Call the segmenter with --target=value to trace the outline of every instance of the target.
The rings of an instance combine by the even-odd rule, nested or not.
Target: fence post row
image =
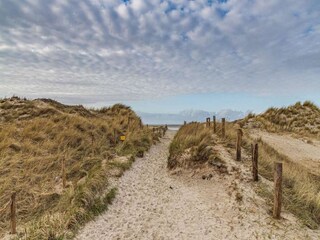
[[[13,194],[12,192],[11,199],[11,203],[10,208],[11,214],[10,212],[11,228],[11,234],[15,234],[17,233],[16,230],[16,192],[14,192]]]
[[[66,187],[66,181],[67,183],[66,176],[66,168],[65,164],[66,166],[65,162],[65,158],[63,156],[62,161],[62,179],[63,189],[67,188]]]
[[[206,118],[206,127],[209,128],[210,126],[210,117],[208,118]]]
[[[282,163],[280,162],[276,162],[274,166],[274,198],[273,217],[276,219],[280,219],[281,210],[282,200]]]
[[[240,129],[237,129],[237,135],[236,150],[236,159],[237,161],[241,161],[241,150],[242,140],[242,136],[243,134],[242,129],[238,128]]]
[[[131,121],[131,117],[128,117],[128,122],[127,120],[128,124],[128,128],[130,125]]]
[[[116,129],[114,129],[114,141],[115,145],[117,142],[117,138]]]
[[[252,150],[252,171],[253,181],[258,181],[258,143],[253,143],[255,144],[251,144]]]
[[[225,118],[222,118],[222,138],[225,138]]]

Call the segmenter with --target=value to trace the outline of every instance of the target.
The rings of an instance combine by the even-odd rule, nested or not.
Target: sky
[[[187,109],[200,109],[210,111],[217,111],[223,109],[262,111],[270,106],[285,106],[298,101],[311,100],[320,106],[320,0],[314,0],[179,0],[0,0],[0,97],[8,97],[14,95],[31,98],[47,97],[52,98],[67,104],[82,104],[93,108],[120,102],[127,104],[139,111],[150,112],[172,113]]]

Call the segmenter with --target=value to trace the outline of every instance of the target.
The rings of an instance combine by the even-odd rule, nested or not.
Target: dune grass
[[[303,102],[305,103],[298,102],[293,105],[287,107],[279,108],[270,108],[265,112],[258,115],[250,114],[245,118],[241,121],[239,121],[240,125],[266,129],[266,130],[270,132],[278,132],[282,131],[295,133],[301,136],[320,138],[320,111],[319,107],[310,101]]]
[[[260,139],[258,139],[259,149],[259,174],[272,182],[274,171],[274,162],[283,162],[283,207],[297,216],[307,226],[312,229],[318,228],[320,223],[320,176],[315,176],[302,166],[291,161],[285,156],[281,154]],[[185,167],[189,168],[205,162],[216,154],[213,152],[204,151],[214,144],[212,137],[212,129],[205,128],[204,123],[191,123],[181,127],[174,138],[170,146],[170,155],[168,161],[168,165],[169,169],[173,169],[177,167]],[[221,142],[234,153],[236,144],[237,130],[240,126],[236,122],[230,123],[226,123],[226,137]],[[270,214],[272,209],[273,199],[273,191],[272,186],[259,182],[256,188],[257,192],[266,199],[270,207]],[[242,147],[247,156],[251,156],[251,143],[255,141],[249,135],[244,128]],[[217,135],[221,137],[221,123],[217,123]],[[251,161],[244,161],[247,167],[251,167]],[[201,153],[202,150],[205,154]]]
[[[210,159],[215,157],[215,154],[212,148],[214,142],[211,131],[204,126],[203,124],[199,123],[190,123],[181,127],[175,136],[171,144],[169,149],[168,168],[173,169],[177,167],[190,167],[194,165],[202,164]]]
[[[320,182],[319,184],[320,177],[312,174],[306,169],[300,165],[291,161],[285,156],[281,154],[260,139],[258,141],[260,148],[259,162],[260,174],[273,181],[273,165],[275,161],[279,161],[283,162],[283,192],[284,190],[283,199],[284,207],[296,215],[309,227],[313,229],[318,228],[320,223]],[[270,192],[270,197],[272,197],[272,192]]]
[[[17,193],[18,229],[21,236],[28,239],[70,239],[81,225],[106,209],[115,194],[116,189],[110,189],[108,185],[108,179],[113,169],[121,171],[128,169],[136,156],[141,156],[162,135],[142,125],[140,118],[128,107],[118,104],[112,107],[94,110],[88,110],[81,106],[67,106],[52,100],[44,99],[30,101],[16,97],[0,100],[0,206],[4,206],[9,202],[12,191]],[[0,210],[0,237],[9,232],[9,209]],[[127,161],[117,165],[112,161],[118,156],[126,156]],[[63,189],[62,172],[63,162],[65,166],[65,174],[67,181],[67,186]],[[119,139],[121,135],[125,135],[127,139],[123,142]]]
[[[274,166],[275,162],[283,162],[283,202],[284,208],[298,216],[303,222],[306,225],[310,228],[315,229],[319,227],[320,221],[320,176],[316,176],[310,173],[307,169],[300,165],[291,161],[285,156],[281,154],[260,139],[258,139],[259,149],[259,174],[269,180],[273,182]],[[236,141],[236,130],[239,126],[237,124],[229,123],[226,126],[226,143],[229,147],[234,148]],[[273,200],[273,196],[272,189],[268,188],[260,182],[258,187],[259,193],[263,193],[263,196],[267,198],[269,203],[272,204]],[[243,138],[243,148],[247,155],[251,156],[251,144],[254,140],[245,131]],[[246,163],[251,167],[251,161]]]

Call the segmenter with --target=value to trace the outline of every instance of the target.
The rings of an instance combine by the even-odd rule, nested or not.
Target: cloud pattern
[[[241,0],[68,0],[0,0],[0,96],[8,96],[15,94],[30,97],[50,97],[70,103],[92,103],[104,101],[128,101],[182,94],[216,92],[245,92],[260,95],[274,93],[304,93],[320,89],[320,2],[316,0],[301,1],[287,0]]]

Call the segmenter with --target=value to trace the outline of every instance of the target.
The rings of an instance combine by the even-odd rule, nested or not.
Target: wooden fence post
[[[186,125],[186,121],[184,121],[184,125]]]
[[[213,128],[215,134],[216,132],[216,118],[217,117],[213,116]]]
[[[11,234],[15,234],[17,233],[16,230],[16,192],[14,192],[13,194],[12,192],[11,199],[11,203],[10,207],[11,215],[10,213],[11,225]]]
[[[225,138],[225,118],[222,118],[222,138]]]
[[[275,163],[274,172],[274,202],[273,213],[273,217],[276,219],[280,219],[281,210],[282,200],[282,164],[281,162],[277,162]]]
[[[116,145],[117,142],[116,129],[114,129],[114,142]]]
[[[66,181],[67,183],[66,176],[66,172],[65,161],[65,157],[63,157],[62,160],[62,177],[63,189],[67,188],[66,187]]]
[[[128,127],[127,125],[128,132],[130,130],[131,118],[132,117],[128,117],[128,123],[127,121]]]
[[[242,136],[243,134],[242,129],[238,128],[240,129],[237,129],[237,135],[236,150],[236,159],[237,161],[241,161],[241,150],[242,140]]]
[[[210,126],[210,117],[208,118],[206,118],[206,127],[209,128]]]
[[[253,181],[258,181],[258,143],[255,143],[251,145],[252,147],[252,169]]]
[[[93,132],[90,133],[91,137],[91,145],[93,145],[94,141],[94,136]]]

